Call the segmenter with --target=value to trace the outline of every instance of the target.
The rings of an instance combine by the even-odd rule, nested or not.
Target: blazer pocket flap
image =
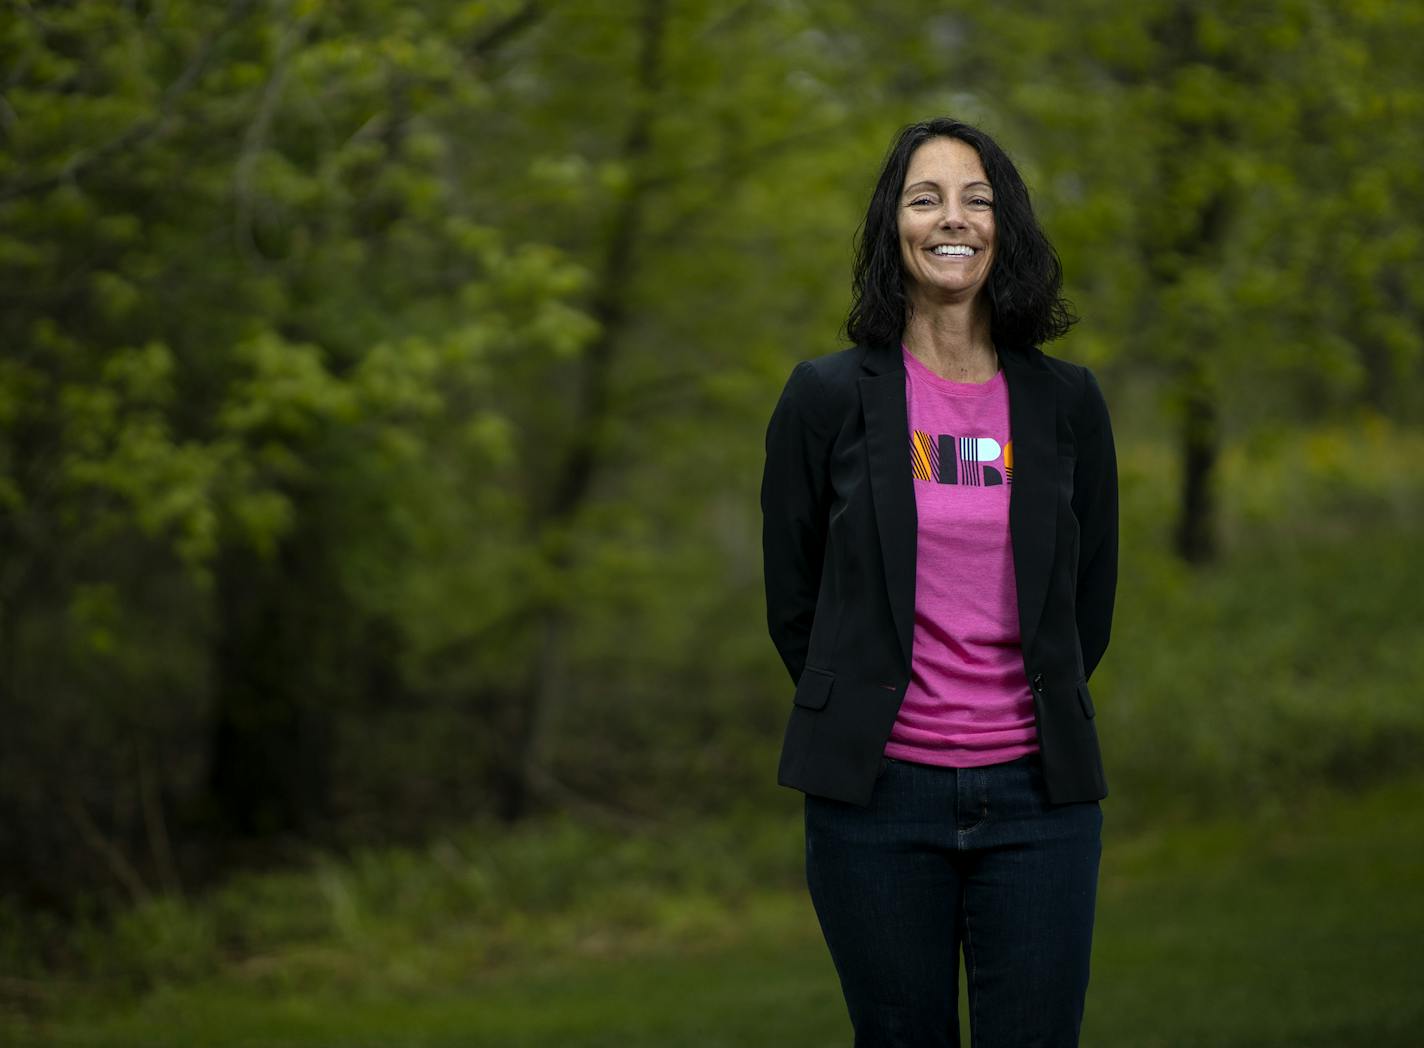
[[[805,667],[798,682],[794,697],[795,705],[811,709],[821,709],[826,705],[834,683],[835,675],[828,672]]]
[[[1077,695],[1085,717],[1090,718],[1095,718],[1095,710],[1088,687],[1086,682],[1081,682],[1077,684]]]

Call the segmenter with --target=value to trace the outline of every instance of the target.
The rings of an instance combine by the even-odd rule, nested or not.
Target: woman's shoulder
[[[1000,351],[1001,356],[1011,355],[1029,369],[1047,371],[1060,381],[1073,385],[1081,385],[1086,367],[1066,359],[1045,353],[1038,346],[1024,346]]]
[[[1087,432],[1099,430],[1108,420],[1109,414],[1106,402],[1096,377],[1088,366],[1047,354],[1037,347],[1010,350],[1013,369],[1022,375],[1031,374],[1046,376],[1054,389],[1060,408],[1070,427],[1076,432]],[[1001,360],[1006,355],[1001,349]]]
[[[788,388],[822,402],[836,401],[855,392],[857,379],[867,373],[861,368],[867,351],[862,347],[851,346],[846,348],[803,360],[796,364],[788,381]]]
[[[1036,347],[1031,347],[1016,351],[1029,367],[1045,370],[1055,378],[1061,387],[1074,394],[1081,394],[1096,387],[1096,379],[1091,369],[1086,365],[1048,354]]]
[[[798,370],[810,371],[822,385],[830,387],[843,387],[853,385],[856,380],[864,374],[862,368],[868,351],[864,346],[853,345],[804,360],[798,366]]]
[[[1048,370],[1056,378],[1061,393],[1066,396],[1076,414],[1093,421],[1107,415],[1107,406],[1096,376],[1089,366],[1047,354],[1036,348],[1030,351],[1040,366]]]
[[[867,373],[861,368],[866,354],[862,347],[853,346],[799,361],[794,367],[783,389],[780,410],[787,410],[808,417],[813,426],[831,431],[839,427],[841,420],[858,405],[857,379]]]

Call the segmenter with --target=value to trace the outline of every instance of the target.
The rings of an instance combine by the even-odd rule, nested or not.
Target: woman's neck
[[[988,382],[998,371],[998,358],[991,339],[988,312],[979,300],[964,306],[946,305],[931,309],[912,309],[902,336],[906,349],[934,373],[951,381],[971,383]]]

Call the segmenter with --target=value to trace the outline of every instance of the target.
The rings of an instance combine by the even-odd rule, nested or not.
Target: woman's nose
[[[956,202],[947,202],[941,216],[940,224],[942,228],[963,228],[967,225],[961,206]]]

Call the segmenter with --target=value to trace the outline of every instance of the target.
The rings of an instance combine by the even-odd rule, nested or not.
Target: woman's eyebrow
[[[908,194],[926,188],[940,190],[940,184],[931,180],[921,180],[906,187],[903,193]],[[964,184],[961,188],[966,190],[975,187],[982,187],[992,191],[992,187],[988,182],[981,180],[975,180]]]

